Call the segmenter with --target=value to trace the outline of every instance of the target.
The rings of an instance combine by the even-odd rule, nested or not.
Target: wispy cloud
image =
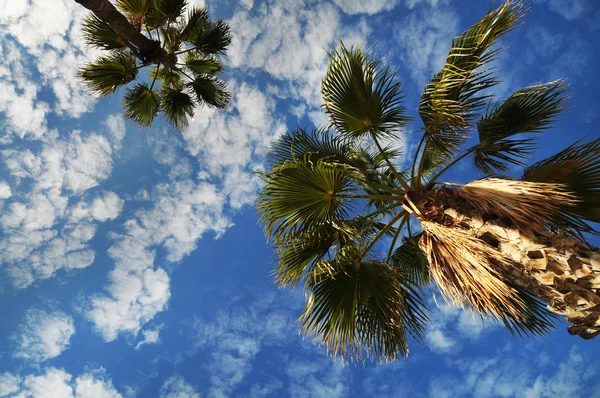
[[[187,382],[186,382],[184,378],[180,376],[172,376],[164,382],[160,390],[160,398],[198,398],[201,396],[199,394],[193,386]]]

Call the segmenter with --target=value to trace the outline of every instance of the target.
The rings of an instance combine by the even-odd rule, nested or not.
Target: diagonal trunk
[[[510,220],[490,214],[485,214],[460,196],[456,190],[445,188],[435,188],[420,198],[415,198],[414,203],[421,214],[420,218],[453,228],[461,228],[469,231],[488,245],[491,249],[499,251],[504,257],[512,260],[510,269],[502,269],[503,275],[519,286],[529,290],[546,303],[551,311],[563,315],[569,323],[568,332],[586,339],[591,339],[600,333],[600,250],[563,234],[545,230],[539,225],[523,226],[519,227]]]
[[[117,10],[109,0],[74,0],[79,4],[93,12],[99,18],[105,22],[123,39],[135,48],[138,55],[144,63],[152,63],[158,61],[163,55],[163,51],[160,46],[160,43],[145,36],[129,22],[127,18]]]

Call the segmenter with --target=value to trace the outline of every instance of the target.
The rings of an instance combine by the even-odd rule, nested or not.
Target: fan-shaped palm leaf
[[[191,42],[195,45],[197,50],[204,54],[223,54],[225,50],[231,42],[232,38],[231,30],[229,24],[219,18],[217,21],[208,21],[198,17],[195,27],[187,32],[187,40]]]
[[[409,119],[405,115],[405,108],[401,106],[402,98],[400,87],[401,82],[395,82],[395,73],[357,48],[347,49],[342,43],[330,56],[330,61],[326,75],[322,82],[321,89],[324,101],[324,107],[332,123],[340,133],[355,136],[377,133],[393,134],[406,124]]]
[[[429,273],[427,258],[419,246],[419,241],[424,233],[420,233],[409,237],[405,237],[402,244],[394,250],[391,260],[392,264],[398,269],[401,274],[418,286],[423,286],[429,284],[430,280],[430,271]]]
[[[153,120],[156,116],[159,110],[159,97],[146,83],[138,83],[126,91],[123,102],[125,110],[125,116],[128,118],[133,120],[143,126],[150,126]]]
[[[118,9],[125,13],[129,18],[134,19],[141,19],[153,2],[153,0],[116,0],[115,5]]]
[[[479,138],[480,142],[476,147],[474,153],[474,159],[476,167],[486,173],[491,174],[494,169],[506,172],[507,168],[506,162],[517,164],[522,164],[519,159],[530,153],[532,146],[529,139],[507,139],[519,133],[533,133],[540,132],[547,128],[563,110],[563,105],[566,98],[565,93],[568,86],[562,79],[548,83],[528,86],[517,91],[502,103],[489,109],[484,116],[478,123]]]
[[[408,355],[408,333],[419,339],[423,336],[424,325],[427,321],[422,300],[409,286],[404,285],[402,277],[390,265],[376,261],[362,261],[360,248],[346,247],[334,259],[319,262],[314,272],[308,275],[307,288],[310,293],[305,310],[300,318],[303,333],[314,334],[328,349],[334,356],[339,355],[344,359],[361,360],[372,358],[378,362],[395,361]]]
[[[187,6],[187,0],[153,0],[154,10],[168,21],[173,22],[178,18],[183,15]]]
[[[574,228],[583,232],[599,233],[581,220],[589,220],[595,222],[600,222],[600,138],[584,144],[576,143],[558,153],[527,168],[521,178],[526,181],[564,184],[566,188],[578,198],[579,202],[572,206],[561,206],[558,218],[554,220],[558,227]]]
[[[106,96],[116,91],[122,86],[130,82],[136,78],[137,74],[137,69],[134,60],[128,55],[121,53],[114,53],[105,57],[98,57],[95,62],[89,63],[82,68],[79,73],[90,90],[94,91],[101,96]]]
[[[222,63],[217,58],[211,57],[203,57],[201,58],[193,55],[189,55],[186,59],[186,66],[192,71],[197,74],[210,74],[208,75],[216,74],[222,71],[223,67]]]
[[[105,50],[116,50],[126,48],[125,42],[123,42],[109,25],[109,24],[101,20],[93,14],[87,15],[82,23],[82,29],[83,37],[87,44],[91,46]]]
[[[432,165],[438,164],[456,152],[466,138],[465,129],[490,97],[480,93],[484,90],[497,84],[497,80],[489,70],[484,69],[484,65],[493,60],[498,51],[491,48],[500,37],[512,30],[523,15],[525,10],[521,2],[506,1],[504,5],[489,13],[461,35],[454,39],[444,67],[425,87],[419,107],[419,113],[424,123],[427,140],[426,151],[431,148],[438,153],[434,158],[430,156]],[[423,164],[416,175],[422,176]]]
[[[187,85],[193,90],[197,97],[198,102],[201,104],[206,104],[218,108],[225,108],[229,104],[231,97],[224,82],[214,77],[199,76],[193,81]]]
[[[461,306],[468,305],[481,314],[502,321],[512,333],[541,335],[546,334],[554,328],[553,323],[554,315],[528,291],[516,287],[504,278],[502,271],[510,270],[512,265],[507,258],[468,232],[459,228],[449,228],[429,221],[421,221],[424,232],[419,244],[428,259],[431,276],[446,299]]]
[[[271,236],[279,237],[293,231],[301,229],[306,225],[328,221],[332,221],[348,219],[348,212],[350,204],[344,196],[352,192],[353,186],[347,167],[332,163],[318,161],[314,163],[290,162],[276,168],[270,173],[263,176],[266,184],[259,199],[257,208],[265,224],[265,228]]]
[[[161,91],[161,110],[168,121],[178,129],[185,129],[189,125],[188,116],[193,118],[194,112],[194,103],[191,97],[180,89],[174,87],[164,86]]]
[[[188,17],[186,22],[181,32],[180,36],[182,40],[190,41],[189,36],[190,32],[193,32],[197,30],[201,30],[203,26],[205,26],[210,23],[209,15],[206,7],[200,7],[194,6],[189,9],[188,13]]]

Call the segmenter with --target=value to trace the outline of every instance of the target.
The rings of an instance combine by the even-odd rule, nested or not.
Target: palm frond
[[[599,233],[582,220],[587,220],[600,223],[600,139],[583,144],[576,143],[556,154],[531,166],[525,170],[521,180],[540,183],[555,183],[564,185],[568,191],[578,198],[579,202],[573,206],[561,206],[558,218],[553,221],[558,227],[564,226],[588,233]]]
[[[145,14],[147,10],[150,5],[149,3],[153,3],[153,0],[116,0],[115,5],[118,9],[126,14],[129,18],[137,20],[141,18]]]
[[[187,128],[189,123],[188,121],[188,117],[193,117],[195,104],[190,95],[175,87],[163,86],[161,92],[160,98],[161,102],[161,110],[170,124],[174,126],[179,130]]]
[[[186,58],[186,66],[192,71],[196,74],[207,75],[205,74],[212,75],[222,72],[223,66],[219,59],[214,57],[200,57],[193,55],[188,55]]]
[[[127,90],[123,98],[123,103],[125,110],[125,117],[129,118],[142,126],[149,127],[159,111],[159,96],[154,92],[150,88],[146,83],[136,83],[133,87]]]
[[[226,49],[231,43],[232,38],[231,29],[228,23],[221,19],[214,21],[206,20],[199,18],[196,22],[196,26],[195,26],[187,32],[187,40],[195,45],[197,50],[204,54],[224,54]]]
[[[208,12],[205,6],[201,7],[193,6],[188,11],[188,16],[185,25],[181,31],[180,37],[183,40],[189,41],[189,34],[194,31],[202,29],[202,27],[209,23],[210,23],[209,16]]]
[[[302,323],[301,329],[303,333],[315,335],[334,357],[341,356],[343,360],[347,359],[361,361],[372,359],[379,363],[396,361],[400,358],[406,358],[408,351],[408,335],[422,339],[427,318],[423,301],[409,286],[404,285],[402,279],[390,265],[379,261],[362,261],[360,249],[354,247],[345,247],[334,259],[319,262],[314,272],[308,275],[307,286],[309,293],[305,310],[299,319]]]
[[[150,69],[150,78],[155,79],[155,78],[161,80],[165,85],[173,87],[178,87],[183,84],[181,72],[177,69],[164,66],[162,66],[159,68],[155,67]]]
[[[196,79],[187,85],[193,90],[197,97],[199,104],[212,106],[218,108],[226,108],[231,99],[231,95],[227,90],[227,85],[219,79],[213,77],[199,76],[195,78]]]
[[[395,73],[378,61],[373,60],[368,54],[357,48],[347,49],[342,43],[330,55],[330,60],[327,72],[321,86],[325,111],[338,132],[355,137],[374,133],[393,134],[406,125],[409,119],[405,114],[405,110],[402,104],[401,82],[395,82]]]
[[[91,46],[105,50],[117,50],[126,48],[125,43],[119,39],[118,35],[115,32],[108,24],[97,17],[93,14],[89,14],[84,19],[81,26],[83,37],[87,44]]]
[[[261,219],[265,224],[265,230],[269,236],[277,237],[288,232],[302,229],[306,225],[324,222],[348,219],[348,214],[351,204],[347,199],[338,196],[352,192],[353,188],[352,180],[346,167],[337,164],[320,161],[314,163],[296,162],[286,163],[277,167],[270,173],[262,176],[266,183],[258,199],[257,210],[261,215]]]
[[[502,276],[502,271],[511,269],[512,265],[507,258],[468,231],[458,228],[450,228],[428,221],[421,221],[424,233],[419,243],[422,251],[426,254],[432,278],[446,300],[461,306],[467,305],[482,315],[502,321],[512,333],[540,335],[546,334],[553,329],[553,314],[534,298],[532,294],[523,289],[517,289]]]
[[[394,250],[391,259],[392,264],[397,268],[400,273],[417,286],[424,286],[430,283],[430,274],[426,257],[419,246],[419,241],[424,233],[420,233],[409,237],[403,238],[403,243]]]
[[[443,154],[445,158],[452,156],[466,139],[465,129],[490,98],[481,92],[493,86],[498,82],[490,69],[484,69],[485,65],[494,59],[500,50],[492,48],[498,39],[513,29],[526,11],[521,2],[506,1],[500,8],[490,12],[461,35],[453,39],[452,46],[443,69],[433,77],[424,89],[419,107],[419,113],[423,121],[428,142],[427,148],[431,148]]]
[[[101,96],[106,96],[116,91],[122,86],[130,82],[136,78],[137,74],[137,69],[134,61],[131,56],[121,53],[113,53],[107,56],[98,57],[94,62],[86,64],[79,72],[79,76],[82,77],[89,89]]]
[[[507,139],[519,133],[535,133],[540,132],[547,128],[564,109],[565,94],[568,86],[564,80],[558,80],[552,82],[527,86],[515,92],[502,103],[488,109],[484,116],[477,124],[480,142],[476,147],[474,154],[475,167],[484,172],[490,174],[496,169],[502,171],[508,170],[505,162],[516,164],[522,164],[519,159],[530,153],[532,147],[530,139]]]
[[[153,0],[154,7],[155,11],[168,21],[173,22],[178,18],[183,15],[186,9],[187,5],[187,0]]]
[[[484,212],[508,218],[518,226],[527,227],[545,226],[550,223],[553,217],[560,208],[574,206],[579,202],[578,198],[572,193],[568,191],[566,184],[541,182],[534,182],[493,178],[487,178],[470,182],[460,188],[460,195],[471,204]]]

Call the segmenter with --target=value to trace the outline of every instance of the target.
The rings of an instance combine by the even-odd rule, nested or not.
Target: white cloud
[[[9,198],[13,195],[12,194],[10,187],[7,182],[1,181],[0,182],[0,200]]]
[[[333,397],[332,398],[348,396],[348,375],[345,368],[338,363],[331,363],[328,359],[315,360],[297,359],[291,361],[287,366],[284,372],[290,377],[291,381],[288,390],[289,396],[294,397]]]
[[[38,375],[32,374],[22,377],[8,373],[0,376],[0,397],[25,398],[122,398],[121,394],[117,392],[113,385],[111,380],[105,380],[103,369],[82,374],[74,380],[72,375],[61,369],[53,368],[47,368],[44,372]]]
[[[58,356],[68,348],[70,339],[75,332],[73,319],[61,311],[57,311],[49,313],[39,310],[29,310],[26,314],[24,322],[19,326],[17,332],[11,337],[17,344],[14,357],[34,362],[42,362]]]
[[[163,325],[160,326],[154,329],[147,329],[142,331],[142,333],[143,339],[136,344],[135,348],[137,350],[139,350],[143,345],[148,344],[155,344],[160,343],[160,329],[161,329]]]
[[[383,11],[387,11],[393,9],[396,5],[396,0],[334,0],[334,3],[343,10],[346,14],[375,14]]]
[[[586,15],[586,11],[590,11],[593,10],[595,4],[592,4],[593,0],[534,0],[535,3],[544,4],[551,10],[557,13],[567,20],[575,20],[581,18]]]
[[[167,379],[160,389],[160,398],[198,398],[201,396],[199,394],[193,386],[187,382],[186,382],[184,378],[180,376],[172,376],[171,378]]]

